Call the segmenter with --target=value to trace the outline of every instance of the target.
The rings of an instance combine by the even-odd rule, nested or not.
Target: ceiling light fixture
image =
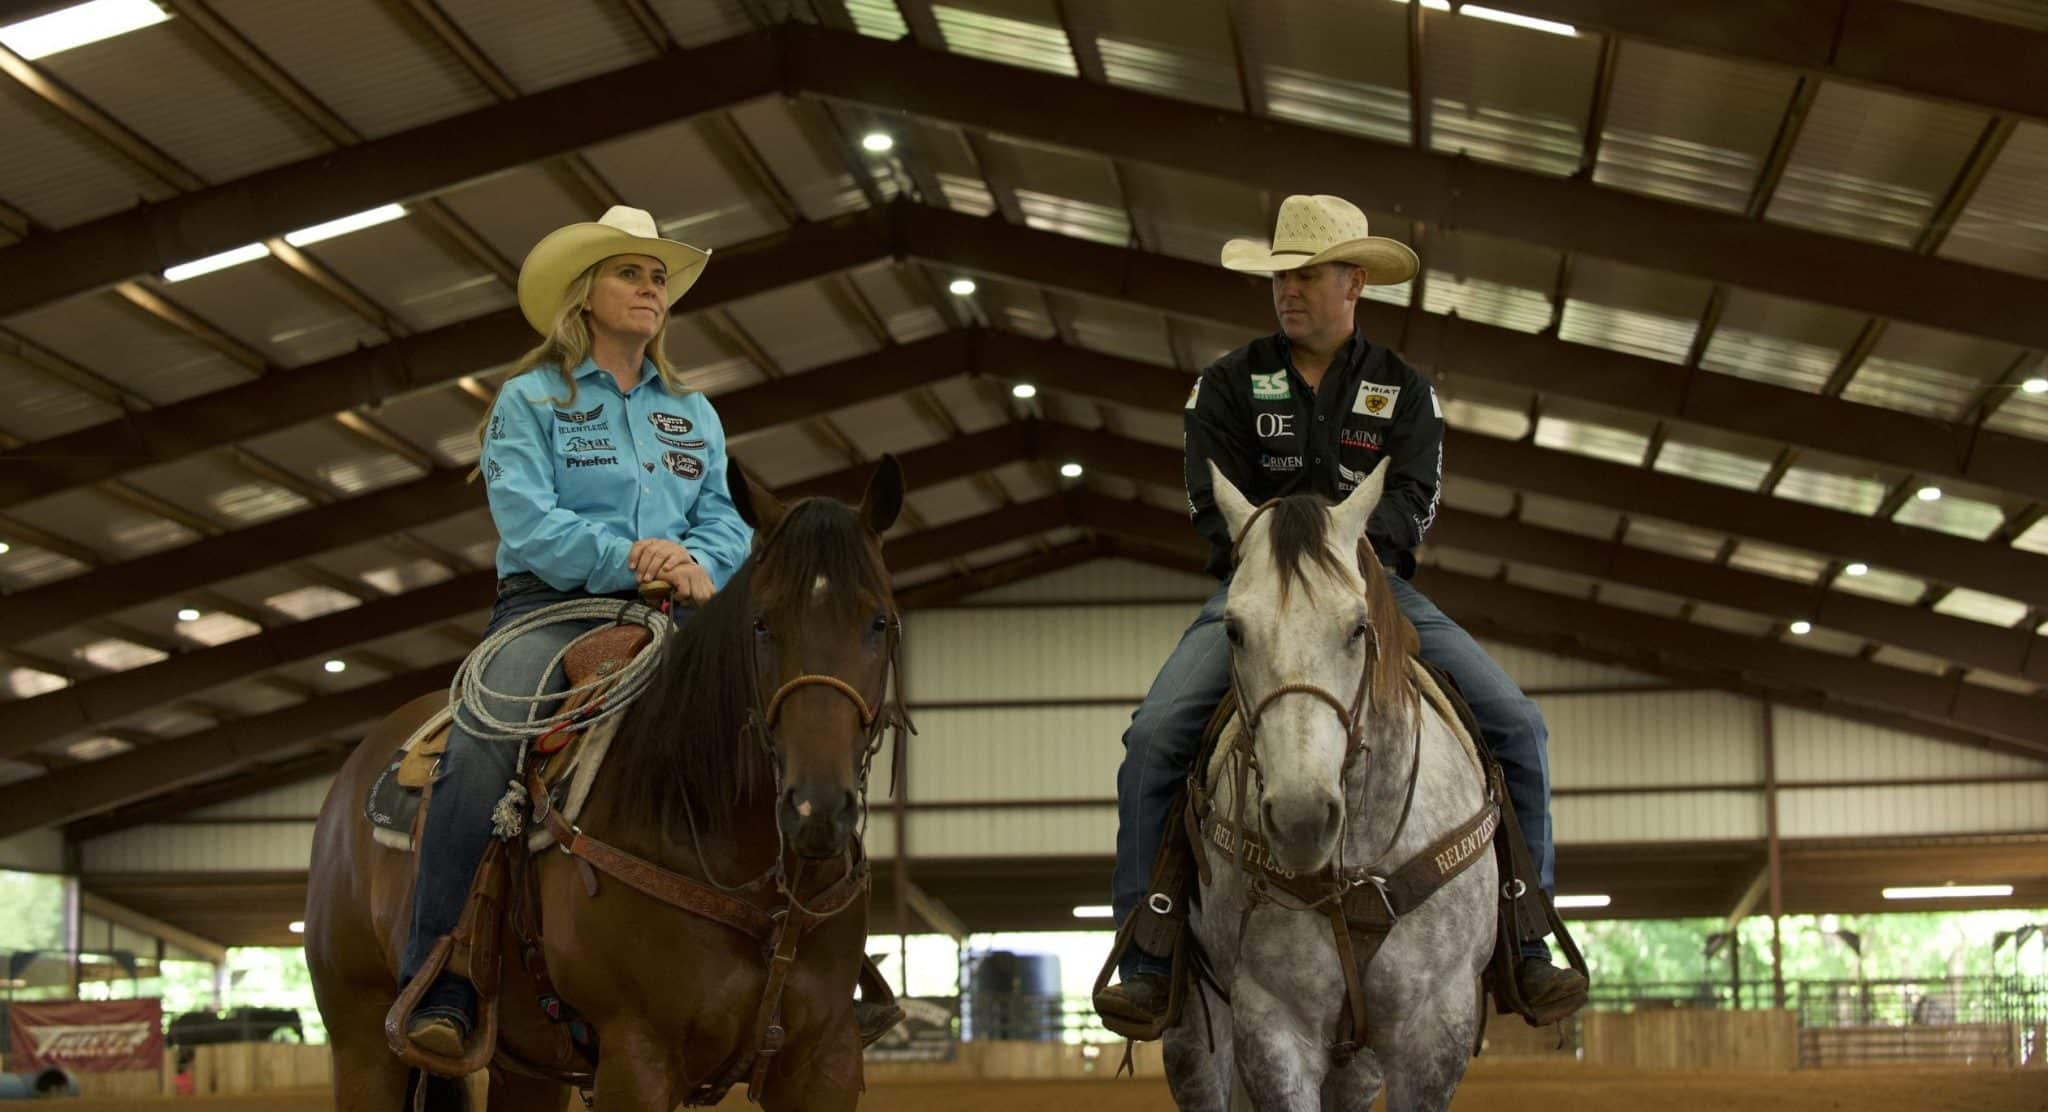
[[[91,0],[56,11],[0,27],[0,43],[26,60],[34,60],[167,21],[170,17],[154,0]]]
[[[977,284],[971,279],[962,277],[952,280],[948,286],[949,292],[957,296],[967,296],[977,292]]]
[[[328,673],[333,674],[338,674],[346,670],[347,665],[345,661],[338,659],[331,659],[326,661],[323,665],[324,670]]]
[[[1888,887],[1883,889],[1883,897],[1888,900],[1987,898],[2010,897],[2015,889],[2009,884],[1962,885],[1950,884],[1941,886],[1914,886]]]
[[[1567,37],[1578,37],[1577,27],[1567,23],[1532,17],[1470,4],[1465,4],[1457,10],[1459,15]]]
[[[1803,620],[1798,620],[1791,623],[1789,627],[1791,633],[1798,636],[1803,636],[1809,634],[1812,630],[1812,625],[1809,621]]]
[[[1943,496],[1943,492],[1938,486],[1928,485],[1918,489],[1915,496],[1922,502],[1932,502],[1940,500]]]
[[[883,153],[892,149],[894,145],[893,137],[884,132],[874,131],[866,134],[861,141],[862,148],[873,153]]]
[[[397,220],[407,215],[407,210],[401,205],[392,203],[288,233],[284,237],[289,246],[302,247],[353,232]]]
[[[182,622],[190,622],[199,620],[201,613],[197,608],[186,607],[180,609],[177,613],[177,619]]]
[[[1018,383],[1013,386],[1011,392],[1014,398],[1027,400],[1035,397],[1039,391],[1032,383]]]
[[[1107,919],[1113,917],[1113,908],[1108,905],[1083,905],[1072,908],[1072,917],[1079,919]]]
[[[1869,566],[1865,563],[1861,562],[1854,562],[1847,565],[1844,570],[1847,575],[1854,577],[1859,577],[1867,575],[1870,570]]]
[[[1581,895],[1559,895],[1554,898],[1553,905],[1559,909],[1583,909],[1608,907],[1612,901],[1610,896],[1603,894],[1585,894]]]
[[[1071,479],[1080,477],[1083,473],[1083,466],[1077,462],[1066,462],[1059,469],[1060,476]]]
[[[176,283],[271,255],[270,249],[264,243],[251,243],[227,251],[170,267],[163,272],[165,282]]]

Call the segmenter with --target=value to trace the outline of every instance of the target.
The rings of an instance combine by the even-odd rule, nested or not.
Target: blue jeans
[[[1229,687],[1229,650],[1222,624],[1228,583],[1209,598],[1158,674],[1123,737],[1126,755],[1118,772],[1119,825],[1111,902],[1119,925],[1146,896],[1153,863],[1163,838],[1168,812],[1195,759],[1205,725]],[[1554,891],[1554,854],[1549,809],[1547,729],[1538,707],[1484,651],[1476,641],[1407,581],[1389,576],[1396,602],[1420,634],[1422,658],[1451,674],[1476,717],[1486,745],[1502,765],[1508,789],[1545,891]],[[1135,947],[1128,948],[1121,967],[1124,975],[1167,972],[1166,962]],[[1524,954],[1548,958],[1549,950],[1542,940],[1524,941]]]
[[[491,811],[512,785],[522,741],[488,734],[461,713],[451,725],[420,840],[411,929],[401,965],[401,985],[420,970],[439,937],[453,930],[463,910],[474,876],[492,835]],[[568,687],[567,677],[558,666],[549,672],[550,663],[574,638],[604,622],[554,623],[523,634],[499,650],[482,676],[485,688],[507,694],[555,693]],[[515,575],[501,581],[486,635],[543,606],[589,596],[582,592],[559,592],[532,575]],[[493,699],[487,709],[493,717],[511,722],[551,714],[556,704]]]

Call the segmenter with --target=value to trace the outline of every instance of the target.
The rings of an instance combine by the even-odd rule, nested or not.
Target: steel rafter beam
[[[2048,33],[1898,0],[1661,0],[1653,5],[1626,0],[1507,0],[1503,8],[1671,47],[1804,70],[1829,78],[1975,107],[2048,118],[2048,87],[2038,80],[2039,59],[2048,55]]]
[[[446,687],[457,665],[452,662],[392,677],[337,694],[319,696],[288,708],[245,718],[98,761],[81,764],[0,789],[0,837],[69,822],[216,776],[223,771],[289,756],[305,747],[379,718],[417,695]]]
[[[1582,640],[1668,655],[1696,668],[1739,675],[1761,686],[1824,696],[1929,726],[1961,731],[2003,749],[2048,758],[2048,722],[2043,700],[1963,683],[1951,679],[1733,633],[1430,567],[1418,572],[1416,583],[1449,614],[1534,630],[1568,631]],[[1194,538],[1180,514],[1100,495],[1074,499],[1075,523],[1132,539],[1153,552],[1168,554],[1181,567],[1205,554],[1206,545]]]

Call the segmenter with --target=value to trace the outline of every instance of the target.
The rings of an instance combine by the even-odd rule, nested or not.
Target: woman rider
[[[522,264],[518,284],[519,308],[543,341],[519,360],[480,432],[479,468],[500,542],[496,557],[500,583],[486,635],[541,606],[587,597],[634,599],[639,583],[672,583],[678,602],[702,603],[724,584],[749,553],[751,533],[726,493],[727,451],[722,427],[708,399],[684,387],[663,346],[670,308],[700,275],[710,253],[661,236],[646,211],[615,205],[599,221],[564,226],[541,239]],[[411,930],[401,964],[401,985],[417,974],[438,938],[454,929],[492,831],[490,814],[512,780],[520,744],[459,712],[451,727],[421,839]],[[550,623],[524,632],[498,650],[481,678],[488,691],[509,694],[561,691],[568,680],[551,662],[569,642],[598,622]],[[444,971],[423,997],[407,1033],[421,1049],[458,1058],[475,1019],[476,997],[467,979]],[[519,722],[553,708],[492,698],[485,709],[496,719]]]

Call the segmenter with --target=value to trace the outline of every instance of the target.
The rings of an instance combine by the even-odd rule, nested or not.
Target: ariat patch
[[[1251,374],[1250,379],[1252,386],[1252,398],[1260,400],[1284,400],[1292,395],[1285,370],[1268,374]]]
[[[1361,383],[1351,412],[1375,418],[1390,419],[1394,411],[1401,387]]]

